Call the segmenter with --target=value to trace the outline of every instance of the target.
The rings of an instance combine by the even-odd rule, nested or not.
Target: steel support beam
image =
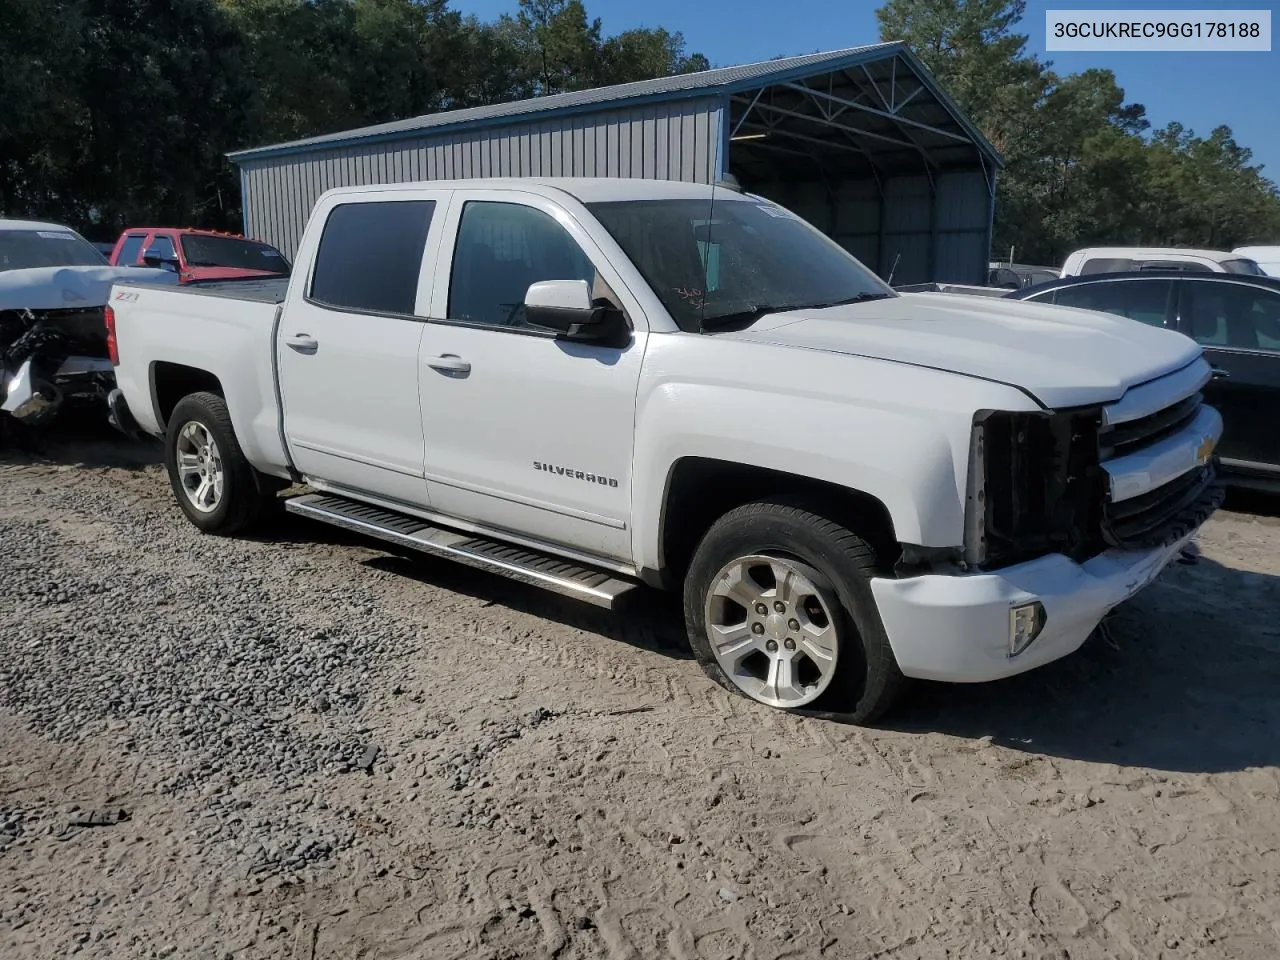
[[[737,123],[732,129],[730,133],[730,139],[737,134],[739,129],[750,114],[752,110],[763,94],[766,88],[761,88],[755,95],[740,118]]]
[[[777,132],[779,136],[810,142],[826,148],[855,152],[861,155],[867,162],[878,189],[882,188],[876,158],[862,146],[853,141],[852,131],[839,124],[824,124],[838,130],[851,142],[847,144],[808,136],[783,129],[777,125],[768,123],[762,120],[755,120],[751,124],[759,124],[771,132]],[[772,109],[783,114],[822,123],[821,119],[804,114],[800,114],[762,103],[763,109]],[[926,169],[927,174],[932,180],[932,173]],[[751,141],[757,145],[762,141]]]
[[[821,115],[801,112],[767,103],[758,103],[757,111],[767,111],[858,135],[885,142],[906,150],[919,151],[921,146],[913,142],[834,122]],[[737,103],[745,102],[738,98],[734,98]]]
[[[826,148],[858,154],[865,159],[869,159],[869,155],[863,150],[855,146],[831,141],[789,131],[781,131],[778,135],[790,139],[814,144]],[[747,127],[751,129],[759,129],[768,132],[775,132],[776,128],[770,128],[762,124],[758,125],[756,121],[752,121]]]
[[[815,97],[833,102],[847,108],[863,112],[889,120],[902,125],[914,127],[939,136],[967,144],[974,143],[971,138],[902,116],[898,113],[885,110],[881,110],[851,101],[799,83],[784,83],[783,87]],[[911,94],[912,98],[921,91],[923,87]],[[868,79],[874,86],[874,80],[868,75]]]

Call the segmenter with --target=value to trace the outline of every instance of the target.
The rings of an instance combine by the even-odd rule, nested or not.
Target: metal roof
[[[272,145],[232,152],[226,155],[235,163],[388,139],[398,139],[427,132],[506,123],[519,118],[590,111],[604,104],[625,104],[723,94],[754,89],[898,57],[908,64],[921,83],[980,150],[999,167],[1004,164],[998,152],[937,84],[921,61],[901,42],[895,41],[697,72],[426,115]]]

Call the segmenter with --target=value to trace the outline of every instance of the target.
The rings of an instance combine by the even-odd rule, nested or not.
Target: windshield
[[[1241,274],[1264,276],[1266,275],[1254,260],[1245,258],[1228,260],[1220,262],[1226,272]]]
[[[23,229],[17,230],[0,228],[0,272],[12,270],[62,266],[94,266],[107,265],[107,259],[87,241],[74,232],[64,229]]]
[[[183,235],[180,240],[188,267],[225,267],[250,270],[258,270],[285,275],[289,274],[289,264],[278,250],[266,244],[233,237],[205,235]]]
[[[803,307],[812,309],[861,300],[896,296],[892,289],[852,256],[801,219],[773,204],[730,197],[714,205],[714,219],[708,219],[711,208],[705,199],[675,199],[602,202],[586,204],[636,266],[681,329],[692,332],[735,323],[749,323],[767,313]]]

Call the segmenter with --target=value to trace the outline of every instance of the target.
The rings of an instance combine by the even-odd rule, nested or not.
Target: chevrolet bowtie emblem
[[[1216,444],[1215,439],[1211,436],[1205,436],[1201,442],[1196,453],[1197,464],[1202,465],[1208,462],[1212,454]]]

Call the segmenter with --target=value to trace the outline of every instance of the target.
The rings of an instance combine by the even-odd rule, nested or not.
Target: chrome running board
[[[307,494],[285,500],[286,511],[423,552],[456,561],[478,569],[612,609],[621,597],[640,586],[639,582],[552,555],[437,526],[418,518],[334,495]]]

